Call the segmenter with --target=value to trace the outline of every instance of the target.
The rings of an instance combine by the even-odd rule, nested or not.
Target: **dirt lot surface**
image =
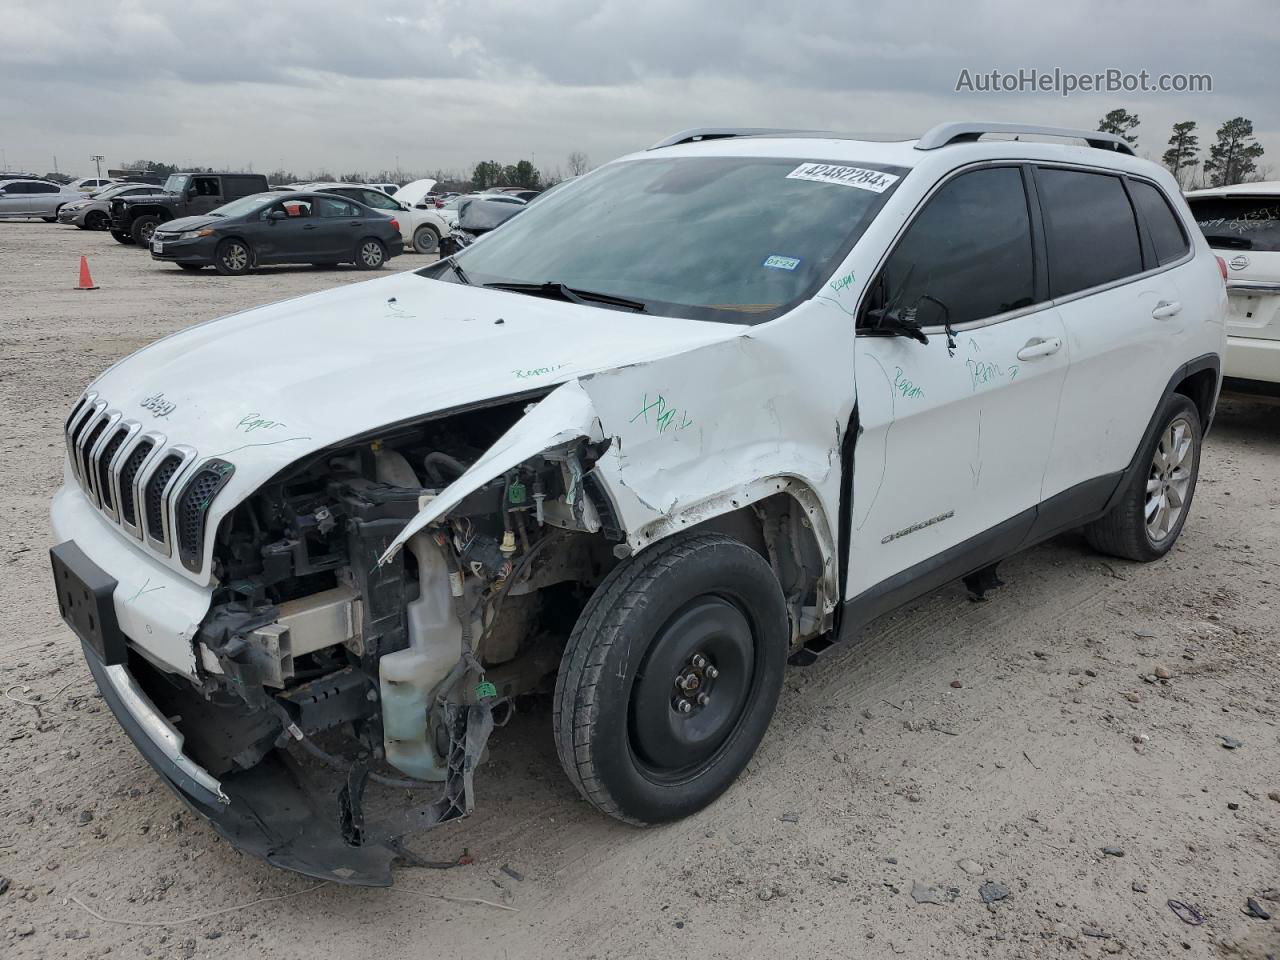
[[[1001,567],[1006,586],[978,605],[953,585],[877,623],[859,644],[838,649],[814,667],[790,670],[777,719],[748,773],[711,809],[676,825],[640,831],[605,819],[577,797],[558,767],[547,712],[522,714],[495,736],[474,818],[411,839],[427,858],[450,861],[467,850],[475,862],[449,871],[402,868],[392,890],[323,886],[235,853],[159,783],[96,695],[72,634],[60,624],[49,583],[47,503],[61,478],[61,421],[83,386],[106,365],[157,337],[224,313],[367,277],[353,270],[275,269],[242,279],[183,273],[100,235],[39,223],[0,223],[0,398],[4,457],[0,462],[0,674],[9,697],[0,697],[0,949],[4,957],[266,957],[641,958],[1236,957],[1280,956],[1280,922],[1245,915],[1247,897],[1280,919],[1280,407],[1228,400],[1207,444],[1193,515],[1175,552],[1151,566],[1101,559],[1076,535],[1064,536]],[[100,291],[73,292],[79,254],[88,254]],[[391,266],[407,270],[425,261],[408,255]]]

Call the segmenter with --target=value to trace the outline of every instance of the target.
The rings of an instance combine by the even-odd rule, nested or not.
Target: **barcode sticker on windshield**
[[[897,182],[898,176],[874,170],[850,166],[811,162],[802,164],[786,176],[790,179],[798,179],[837,184],[854,187],[880,194]]]

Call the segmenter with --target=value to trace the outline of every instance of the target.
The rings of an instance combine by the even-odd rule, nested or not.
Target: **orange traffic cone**
[[[95,290],[99,287],[93,283],[86,257],[82,255],[80,259],[79,284],[75,289],[80,290]]]

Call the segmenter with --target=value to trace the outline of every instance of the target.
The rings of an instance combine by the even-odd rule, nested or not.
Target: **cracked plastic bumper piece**
[[[437,799],[419,808],[401,812],[389,824],[360,824],[358,842],[349,841],[352,809],[345,791],[328,795],[307,784],[294,760],[278,749],[250,770],[229,773],[217,781],[181,751],[181,737],[147,699],[123,665],[107,666],[93,649],[84,643],[84,653],[91,672],[107,704],[143,756],[177,794],[234,847],[284,869],[343,884],[384,886],[392,883],[391,866],[398,853],[402,835],[468,815],[473,808],[473,773],[493,725],[491,711],[485,706],[451,706],[451,743],[448,776]]]

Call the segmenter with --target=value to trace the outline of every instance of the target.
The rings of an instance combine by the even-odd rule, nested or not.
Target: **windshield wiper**
[[[579,304],[601,304],[620,307],[637,312],[647,312],[647,305],[643,302],[610,294],[569,287],[560,282],[549,281],[544,283],[496,282],[484,284],[486,288],[496,289],[539,296],[552,297]]]
[[[472,284],[466,273],[460,265],[450,256],[444,262],[448,264],[460,282],[466,285]]]

